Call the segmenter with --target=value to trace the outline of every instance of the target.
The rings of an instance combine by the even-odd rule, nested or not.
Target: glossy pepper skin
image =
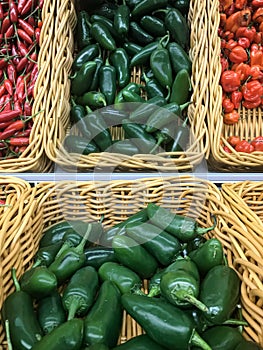
[[[77,53],[77,54],[72,64],[72,68],[73,72],[79,70],[82,66],[86,62],[94,60],[99,54],[99,45],[97,44],[90,44]]]
[[[10,294],[5,300],[2,307],[1,314],[3,322],[7,320],[9,321],[9,325],[11,340],[12,344],[15,349],[20,350],[31,349],[32,346],[41,339],[43,333],[37,320],[36,315],[34,311],[33,304],[33,300],[29,294],[21,290],[15,275],[15,271],[12,269],[12,275],[16,289],[16,291]]]
[[[101,265],[107,262],[116,262],[117,260],[114,254],[113,248],[101,246],[95,246],[97,247],[92,247],[85,249],[84,253],[85,253],[86,260],[85,265],[94,267],[97,271],[99,269]]]
[[[94,22],[91,26],[90,31],[91,35],[94,39],[97,42],[106,50],[114,51],[116,48],[116,44],[115,40],[112,36],[108,29],[104,24],[96,22]]]
[[[134,7],[134,8],[131,13],[133,17],[137,17],[145,15],[151,13],[156,10],[164,7],[168,4],[168,0],[144,0],[140,2]]]
[[[95,71],[93,75],[92,81],[90,86],[90,90],[93,91],[97,90],[99,87],[99,72],[101,67],[103,66],[104,62],[103,58],[101,56],[94,58],[94,62],[96,62],[96,67]]]
[[[141,278],[133,271],[126,267],[116,262],[106,262],[99,268],[98,272],[99,276],[102,281],[108,280],[113,282],[118,288],[122,294],[132,292],[132,293],[136,292],[140,292],[140,287],[141,289],[142,283]]]
[[[164,22],[166,27],[170,32],[173,39],[184,49],[188,49],[190,40],[189,29],[188,25],[185,18],[178,9],[174,8],[172,9],[167,10],[166,9]]]
[[[207,228],[202,228],[198,227],[197,222],[194,220],[185,216],[173,214],[172,212],[153,203],[148,203],[147,210],[150,221],[154,224],[170,233],[179,239],[180,241],[185,242],[189,241],[199,235],[203,235],[204,233],[208,232],[214,228],[214,226]]]
[[[171,93],[171,95],[169,100],[170,104],[172,102],[178,103],[180,105],[182,105],[189,101],[189,95],[192,88],[190,75],[186,69],[182,69],[177,73],[175,78],[172,84]]]
[[[204,318],[208,324],[217,325],[221,324],[230,318],[238,302],[240,294],[240,282],[237,273],[231,268],[227,266],[223,265],[218,265],[210,269],[201,283],[200,290],[200,294],[199,298],[208,308],[208,312],[204,312]]]
[[[89,17],[86,11],[83,10],[78,13],[77,22],[76,36],[78,48],[81,49],[87,46],[91,43],[91,37],[88,23]]]
[[[159,96],[167,99],[165,89],[164,90],[153,76],[153,78],[149,78],[145,75],[147,74],[143,74],[144,80],[145,80],[145,84],[144,88],[147,94],[147,96],[149,99]],[[168,97],[169,99],[169,96]]]
[[[148,349],[155,350],[164,350],[164,347],[161,346],[152,340],[149,336],[145,334],[141,334],[134,337],[112,349],[113,350],[135,350],[133,349],[140,350],[150,350]]]
[[[109,61],[107,58],[105,65],[102,65],[99,71],[99,86],[100,90],[103,94],[105,97],[107,104],[108,105],[109,105],[113,104],[116,92],[116,83],[117,75],[115,67],[109,63]]]
[[[223,264],[223,255],[224,257],[223,247],[221,243],[218,239],[214,238],[211,238],[195,250],[189,253],[189,257],[195,262],[200,272],[200,274],[204,276],[211,268],[218,265]]]
[[[39,300],[37,308],[37,318],[41,328],[43,330],[44,334],[48,334],[60,325],[66,321],[66,313],[62,303],[61,295],[55,290],[53,293],[46,297]]]
[[[84,339],[83,343],[89,346],[98,343],[102,343],[107,346],[111,348],[117,345],[117,343],[121,327],[122,318],[121,293],[117,287],[113,282],[109,281],[104,281],[101,286],[96,300],[88,314],[84,319]]]
[[[21,276],[20,281],[21,290],[26,292],[35,298],[39,299],[43,297],[47,296],[54,292],[57,286],[57,280],[55,274],[50,271],[47,266],[36,266],[38,267],[33,267],[28,270]]]
[[[158,47],[159,41],[154,41],[144,46],[138,53],[133,56],[130,63],[131,67],[148,63],[148,62],[153,51],[154,50]]]
[[[96,68],[96,62],[92,61],[88,61],[82,65],[79,71],[77,71],[76,76],[72,79],[71,84],[71,92],[73,95],[80,96],[82,95],[89,90],[90,84],[92,80],[92,78]]]
[[[77,97],[75,102],[81,105],[90,107],[92,109],[96,109],[105,107],[107,104],[107,103],[106,99],[103,93],[99,91],[90,91],[86,92],[82,95]]]
[[[261,347],[257,344],[253,342],[249,341],[246,341],[245,339],[239,343],[234,349],[235,350],[262,350],[262,347]]]
[[[73,126],[75,124],[77,128],[81,133],[84,138],[91,139],[91,134],[86,124],[86,120],[85,118],[87,114],[85,109],[84,106],[76,104],[74,100],[75,99],[71,99],[71,103],[70,118],[72,122]]]
[[[153,42],[154,41],[154,37],[145,31],[137,22],[133,21],[130,22],[129,32],[130,38],[136,43],[143,46],[147,45]]]
[[[174,349],[176,345],[177,349],[188,350],[190,345],[198,345],[201,349],[212,350],[202,339],[194,329],[194,324],[190,316],[189,316],[182,310],[160,299],[130,294],[124,294],[121,298],[124,309],[137,321],[146,332],[149,337],[162,346],[168,349]]]
[[[115,67],[116,72],[116,76],[119,88],[123,88],[129,84],[131,76],[129,65],[130,67],[130,59],[125,49],[121,48],[117,48],[110,56],[110,60],[111,64]]]
[[[174,42],[170,42],[169,44],[168,42],[167,48],[169,53],[172,66],[174,73],[177,74],[180,70],[185,69],[187,70],[189,74],[191,74],[192,68],[192,63],[187,53],[186,52],[178,43]]]
[[[61,349],[68,350],[77,350],[81,349],[81,346],[83,338],[83,320],[75,318],[62,324],[56,328],[50,333],[45,335],[41,340],[32,347],[32,350],[48,350],[46,349],[53,350]]]
[[[162,37],[166,35],[166,29],[163,21],[162,20],[155,16],[149,15],[144,15],[140,20],[140,24],[144,30],[145,30],[152,35],[156,37]]]
[[[139,150],[137,146],[129,140],[116,140],[118,141],[114,142],[110,150],[111,153],[115,153],[122,154],[130,156],[132,156],[136,154],[138,154]]]
[[[126,234],[130,237],[136,241],[149,251],[158,261],[161,265],[166,266],[170,264],[177,256],[182,251],[182,247],[179,241],[175,237],[164,231],[158,227],[149,223],[143,223],[139,224],[137,223],[135,224],[130,224],[126,226]]]
[[[115,255],[117,259],[120,263],[134,271],[142,278],[149,278],[156,272],[158,265],[157,260],[144,248],[136,242],[136,241],[129,237],[117,235],[112,239],[112,246],[114,250]]]
[[[135,106],[134,110],[130,112],[129,118],[131,121],[138,122],[145,122],[149,117],[158,107],[159,106],[163,106],[166,104],[166,100],[162,97],[160,96],[156,96],[146,101],[148,102],[147,103],[138,105]]]
[[[203,339],[213,348],[211,349],[220,350],[233,350],[238,344],[244,340],[244,339],[240,331],[236,328],[235,328],[228,326],[216,326],[207,330],[203,333],[202,334]]]
[[[45,247],[39,249],[34,257],[34,262],[33,267],[39,266],[40,265],[44,265],[48,267],[54,260],[56,255],[62,246],[63,244],[63,242],[59,242],[55,243]]]
[[[76,271],[69,281],[63,293],[62,300],[64,307],[68,312],[67,320],[73,319],[76,315],[81,316],[85,315],[88,311],[92,305],[95,299],[95,296],[99,286],[99,280],[97,271],[91,266],[86,266]]]
[[[117,32],[122,36],[126,36],[129,30],[130,16],[130,9],[124,2],[123,4],[118,6],[114,15],[114,20],[113,18],[114,24],[114,26]]]
[[[78,136],[72,135],[67,135],[65,139],[64,140],[64,145],[68,151],[72,153],[76,153],[80,154],[87,155],[91,153],[95,153],[99,152],[99,148],[98,147],[94,142]]]

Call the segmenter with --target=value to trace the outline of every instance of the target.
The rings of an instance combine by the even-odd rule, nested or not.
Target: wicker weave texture
[[[238,152],[233,149],[227,141],[228,136],[236,135],[245,140],[249,141],[258,136],[263,134],[262,108],[247,109],[243,107],[239,107],[240,120],[235,125],[227,125],[223,123],[222,111],[222,89],[219,84],[221,73],[220,55],[221,49],[221,41],[218,35],[218,30],[220,21],[219,8],[219,0],[212,1],[207,0],[207,15],[209,19],[208,31],[209,53],[209,88],[210,96],[208,126],[210,141],[211,155],[210,160],[212,166],[219,170],[230,171],[249,171],[253,170],[262,171],[263,167],[263,156],[262,152],[256,152],[250,153]],[[227,146],[231,149],[232,153],[228,153],[223,150],[223,146]]]
[[[201,227],[207,227],[213,225],[213,214],[217,219],[217,225],[208,237],[218,237],[223,244],[229,265],[235,268],[239,275],[242,283],[241,296],[243,315],[249,324],[244,333],[245,337],[262,344],[262,303],[260,303],[260,288],[259,267],[255,262],[260,255],[261,239],[256,239],[252,232],[247,230],[245,226],[231,209],[223,201],[222,195],[216,186],[208,181],[188,176],[153,178],[129,181],[123,180],[104,182],[80,182],[68,181],[56,183],[41,183],[34,187],[31,192],[26,188],[21,197],[14,214],[10,216],[10,224],[5,220],[1,238],[1,271],[3,290],[0,308],[3,300],[13,289],[10,273],[11,266],[17,267],[18,278],[32,263],[32,259],[37,250],[43,230],[53,224],[63,220],[75,220],[80,219],[86,221],[98,220],[104,215],[104,226],[109,227],[122,221],[146,206],[150,201],[170,209],[177,213],[193,217]],[[142,330],[131,317],[124,313],[123,324],[119,342],[123,342],[136,335],[141,334]],[[4,333],[2,328],[0,334],[0,343],[4,344]],[[258,289],[251,288],[255,283],[259,285]]]
[[[209,154],[208,131],[205,120],[207,116],[208,106],[208,71],[206,64],[208,57],[207,29],[208,23],[205,10],[205,1],[198,3],[191,1],[189,15],[189,24],[191,28],[190,46],[191,46],[189,54],[193,63],[192,84],[193,88],[192,103],[188,108],[188,112],[192,137],[188,149],[184,152],[177,152],[177,157],[172,159],[168,157],[169,153],[164,152],[157,155],[141,154],[130,156],[105,152],[86,155],[70,154],[63,148],[63,141],[70,128],[69,113],[69,101],[70,83],[68,76],[72,62],[73,52],[73,30],[76,24],[75,20],[69,21],[69,16],[75,19],[73,3],[68,0],[66,2],[58,1],[56,6],[59,12],[53,44],[52,64],[55,68],[52,75],[52,106],[48,114],[46,124],[45,150],[48,158],[61,166],[66,170],[71,171],[77,167],[82,171],[90,170],[99,165],[103,167],[116,167],[133,170],[150,169],[169,171],[188,171],[201,162]],[[141,84],[141,67],[134,67],[131,80]],[[122,128],[113,126],[112,136],[117,135],[123,138]]]

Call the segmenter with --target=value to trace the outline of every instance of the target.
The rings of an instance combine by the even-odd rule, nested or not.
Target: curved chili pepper
[[[11,111],[1,112],[0,115],[0,122],[4,122],[9,121],[19,116],[20,115],[20,111],[18,110],[9,110]]]
[[[26,57],[22,57],[24,58],[21,58],[19,62],[16,67],[17,67],[17,71],[19,72],[23,71],[23,69],[27,66],[28,60],[28,58]]]
[[[15,146],[25,146],[29,145],[29,138],[27,137],[14,137],[9,140],[9,144]]]
[[[4,34],[5,39],[11,39],[9,38],[13,37],[14,33],[15,33],[14,26],[12,23],[8,28]]]
[[[18,36],[23,40],[29,44],[32,44],[33,42],[32,38],[27,34],[27,32],[22,29],[18,28],[17,31]]]
[[[34,34],[37,42],[39,45],[40,37],[41,29],[40,28],[36,28]]]
[[[3,19],[1,29],[1,34],[5,34],[8,28],[10,27],[11,23],[9,16],[7,16]]]

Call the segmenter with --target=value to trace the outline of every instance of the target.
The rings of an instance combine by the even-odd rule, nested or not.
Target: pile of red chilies
[[[43,6],[43,0],[1,0],[0,5],[0,159],[7,159],[17,157],[25,150],[29,143],[29,137],[33,125],[32,114],[32,107],[34,99],[34,87],[38,74],[38,68],[39,38],[42,25],[41,18],[41,10]]]

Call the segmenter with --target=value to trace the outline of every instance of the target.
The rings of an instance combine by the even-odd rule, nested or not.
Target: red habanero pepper
[[[252,6],[256,8],[259,7],[263,7],[263,0],[253,0],[251,3]]]
[[[244,62],[248,60],[248,56],[246,51],[242,46],[238,45],[234,47],[229,54],[229,58],[231,62],[235,63],[239,63]]]
[[[230,6],[225,12],[227,16],[231,16],[235,11],[236,10],[235,7],[234,1]]]
[[[252,80],[243,85],[241,90],[244,98],[245,100],[250,102],[254,102],[263,96],[263,85],[257,80]]]
[[[231,136],[227,138],[227,142],[233,147],[234,147],[241,141],[239,137],[237,136]]]
[[[243,106],[248,109],[251,109],[256,108],[260,106],[262,102],[262,100],[260,97],[255,100],[253,101],[248,101],[246,100],[242,102],[242,106]]]
[[[33,42],[32,38],[22,29],[18,28],[20,29],[17,29],[17,33],[20,38],[29,44],[32,44]]]
[[[254,150],[253,144],[252,146],[248,141],[244,140],[243,140],[238,143],[237,144],[235,148],[235,149],[237,152],[252,153]]]
[[[36,28],[35,31],[35,38],[38,45],[40,41],[40,37],[41,29],[40,28]]]
[[[241,26],[243,27],[239,27],[236,32],[236,38],[244,37],[249,39],[250,42],[252,42],[256,33],[256,28],[253,26],[248,27],[246,26]]]
[[[31,37],[33,37],[34,33],[34,27],[28,23],[28,22],[21,18],[19,18],[18,21],[19,28],[20,27]]]
[[[262,45],[256,44],[255,43],[251,45],[250,52],[250,65],[252,66],[257,65],[263,68],[263,52],[261,46]]]
[[[238,45],[244,48],[244,49],[249,48],[251,44],[250,40],[246,37],[240,37],[238,40]]]
[[[235,3],[235,8],[241,10],[246,7],[247,3],[247,0],[236,0]]]
[[[251,141],[251,145],[253,146],[255,151],[259,151],[263,152],[263,136],[259,136],[255,138]]]
[[[18,11],[17,6],[13,0],[9,1],[9,13],[10,19],[12,23],[17,23],[18,19]]]
[[[233,4],[233,0],[220,0],[220,8],[221,6],[222,10],[226,10],[227,9]]]
[[[21,11],[21,15],[24,16],[24,15],[29,13],[29,11],[32,11],[33,5],[33,4],[32,0],[27,0],[27,1],[23,7]]]
[[[228,60],[226,58],[222,57],[220,58],[221,66],[221,70],[222,72],[226,70],[228,70],[229,66]]]
[[[242,81],[246,80],[249,76],[250,75],[250,71],[251,67],[249,65],[242,62],[243,63],[235,64],[232,66],[232,70],[238,74],[241,80]]]
[[[260,32],[256,32],[256,35],[254,36],[253,43],[259,44],[263,44],[263,33],[261,30]]]
[[[254,13],[252,17],[252,20],[258,23],[262,23],[263,19],[263,7],[261,7],[257,9]]]
[[[259,81],[263,80],[263,73],[260,66],[253,65],[255,66],[251,66],[250,69],[249,74],[252,80],[261,80]]]
[[[232,152],[228,146],[224,146],[223,149],[226,153],[232,153]]]
[[[226,32],[228,30],[234,33],[238,30],[238,28],[243,26],[247,26],[250,24],[251,20],[251,12],[248,8],[246,9],[235,12],[227,18],[225,28]]]
[[[29,138],[27,137],[18,137],[16,138],[12,138],[9,140],[9,144],[15,146],[25,146],[29,145]]]
[[[241,83],[240,78],[240,76],[235,72],[231,70],[227,70],[222,73],[221,76],[220,82],[224,91],[227,92],[232,92],[239,89]]]
[[[243,95],[241,91],[233,91],[231,94],[231,101],[233,102],[235,110],[236,109],[238,109],[243,98]]]
[[[224,114],[223,119],[224,124],[231,125],[236,124],[239,120],[240,117],[238,112],[235,110],[232,111],[232,112]]]
[[[225,98],[224,100],[223,98],[222,106],[224,110],[225,113],[229,113],[233,111],[234,109],[234,105],[230,99],[229,98]]]
[[[223,33],[223,37],[225,40],[229,40],[234,39],[234,35],[235,37],[234,33],[233,33],[229,31],[224,31]]]
[[[225,45],[225,49],[224,47],[225,51],[229,50],[228,51],[234,50],[232,49],[238,45],[237,43],[238,42],[232,39],[231,39],[227,41]]]

